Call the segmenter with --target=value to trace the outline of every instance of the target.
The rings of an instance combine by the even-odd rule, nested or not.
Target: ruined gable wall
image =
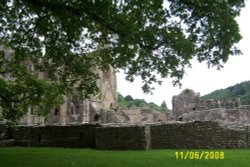
[[[102,109],[112,109],[117,107],[117,86],[116,75],[114,69],[110,66],[109,65],[109,69],[101,70],[97,70],[98,76],[99,74],[99,78],[97,81],[97,85],[100,90],[100,92],[95,96],[91,96],[90,100],[93,104],[96,107]]]
[[[184,90],[182,93],[176,96],[173,96],[172,103],[173,106],[172,113],[175,119],[176,119],[181,116],[181,115],[190,111],[197,110],[199,107],[200,109],[200,94],[198,93],[196,93],[192,90]]]

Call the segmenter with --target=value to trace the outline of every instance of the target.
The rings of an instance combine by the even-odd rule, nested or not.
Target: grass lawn
[[[218,166],[223,167],[246,167],[250,166],[250,149],[235,149],[213,150],[175,150],[167,149],[161,150],[139,151],[106,151],[87,149],[47,148],[38,148],[32,147],[28,148],[22,147],[9,147],[7,148],[0,148],[0,167],[71,167],[114,167],[175,167],[179,166],[192,167],[207,167],[209,166],[214,167]],[[178,160],[175,157],[175,152],[178,151],[225,151],[225,159],[223,160]]]

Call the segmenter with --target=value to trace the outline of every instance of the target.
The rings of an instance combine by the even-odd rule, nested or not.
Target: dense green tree
[[[143,99],[134,99],[134,101],[135,105],[139,107],[144,105],[142,104],[145,104],[147,102]]]
[[[141,76],[143,83],[142,87],[145,92],[149,92],[153,82],[161,83],[156,74],[162,77],[172,77],[174,85],[179,84],[184,74],[185,67],[190,65],[190,60],[195,57],[201,62],[205,61],[211,66],[221,67],[223,63],[227,61],[229,55],[237,55],[241,53],[234,45],[241,39],[237,22],[235,20],[244,4],[244,0],[217,0],[213,1],[207,0],[156,0],[124,0],[10,0],[0,0],[0,43],[15,50],[13,58],[6,61],[1,57],[0,62],[0,74],[7,73],[16,78],[27,77],[26,72],[19,72],[23,66],[23,62],[28,60],[33,62],[36,70],[46,71],[48,78],[46,84],[51,84],[60,87],[57,96],[71,92],[78,97],[84,97],[98,91],[95,81],[97,77],[93,69],[98,68],[104,69],[111,65],[117,70],[123,69],[127,75],[126,80],[133,81],[135,76]],[[21,96],[32,93],[28,88],[21,92],[16,92],[6,80],[1,80],[1,90],[5,86]],[[34,84],[30,86],[39,88],[40,84]],[[1,106],[3,112],[7,112],[5,106]],[[14,109],[12,115],[19,114]],[[5,99],[1,96],[0,100],[4,103]],[[45,94],[45,90],[38,92]],[[47,98],[38,98],[42,101]],[[53,99],[47,94],[48,99]],[[30,100],[28,104],[34,104]],[[45,88],[41,86],[39,90]]]
[[[167,107],[165,102],[165,108],[163,104],[163,106],[159,106],[156,104],[152,102],[149,103],[147,102],[143,99],[135,99],[131,96],[129,95],[125,97],[123,97],[119,92],[118,95],[118,105],[123,109],[127,109],[135,107],[143,108],[147,108],[152,109],[156,111],[165,112],[170,110]]]
[[[167,108],[167,106],[165,100],[161,103],[161,108]]]
[[[128,95],[124,98],[126,102],[127,101],[133,101],[134,100],[132,96]]]
[[[238,96],[240,96],[241,102],[244,105],[250,105],[250,81],[246,81],[229,87],[227,88],[214,91],[208,94],[203,96],[202,98],[205,99],[223,99],[230,98]]]

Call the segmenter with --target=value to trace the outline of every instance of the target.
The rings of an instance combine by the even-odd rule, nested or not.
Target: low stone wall
[[[6,126],[4,124],[0,124],[0,140],[7,140],[8,139],[10,134],[9,133],[8,127],[7,129]]]
[[[3,124],[0,124],[0,147],[15,146],[15,140],[10,138],[12,138],[11,132],[13,132]]]
[[[246,130],[242,131],[225,128],[221,127],[217,122],[207,122],[199,122],[172,124],[168,124],[155,126],[151,126],[151,145],[153,149],[170,148],[182,148],[180,149],[187,148],[250,148],[250,133]]]
[[[19,127],[13,130],[13,137],[16,141],[17,146],[18,145],[25,146],[39,146],[60,147],[86,147],[95,148],[95,125],[83,125],[79,126],[52,126],[30,127],[26,127],[28,126]]]
[[[13,139],[9,139],[7,140],[0,140],[0,147],[4,147],[13,146],[17,145],[15,143],[15,140]]]
[[[2,137],[0,140],[3,146],[13,144],[21,146],[37,146],[60,147],[79,147],[84,148],[84,147],[101,149],[116,150],[132,150],[137,149],[141,150],[150,149],[177,148],[224,148],[250,148],[250,130],[249,126],[242,126],[238,128],[235,128],[230,125],[229,127],[225,125],[221,126],[219,123],[207,121],[207,122],[174,123],[164,124],[159,124],[136,126],[137,125],[123,126],[118,127],[117,125],[101,126],[88,124],[76,126],[50,126],[32,127],[24,126],[13,129],[8,137]],[[6,134],[7,130],[0,130],[1,134]],[[15,140],[8,140],[13,139]]]
[[[96,128],[96,148],[99,149],[121,150],[135,149],[136,150],[140,149],[141,150],[146,149],[145,132],[145,127],[143,126],[132,126],[128,127],[102,127]]]

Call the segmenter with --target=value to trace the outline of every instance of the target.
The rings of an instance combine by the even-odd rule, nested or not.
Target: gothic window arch
[[[33,105],[31,105],[30,108],[30,115],[35,115],[35,110]]]

